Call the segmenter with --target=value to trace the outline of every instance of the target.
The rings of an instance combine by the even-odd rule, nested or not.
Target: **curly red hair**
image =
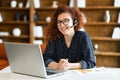
[[[48,41],[53,41],[57,39],[58,38],[62,37],[64,35],[58,30],[57,23],[57,19],[60,14],[68,12],[66,13],[70,13],[73,20],[76,19],[78,20],[78,22],[77,26],[74,27],[75,32],[76,31],[80,29],[82,26],[83,28],[84,23],[83,25],[82,19],[82,15],[81,11],[77,8],[73,7],[75,8],[68,7],[70,6],[62,5],[61,7],[60,5],[51,17],[51,21],[48,26],[47,31],[46,39],[48,43]]]

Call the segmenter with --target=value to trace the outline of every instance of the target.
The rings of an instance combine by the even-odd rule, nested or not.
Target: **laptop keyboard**
[[[46,71],[47,73],[47,75],[57,74],[54,72]]]

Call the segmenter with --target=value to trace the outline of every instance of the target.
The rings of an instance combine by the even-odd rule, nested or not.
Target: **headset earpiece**
[[[77,18],[76,20],[75,18],[73,21],[73,26],[77,26],[78,22]]]

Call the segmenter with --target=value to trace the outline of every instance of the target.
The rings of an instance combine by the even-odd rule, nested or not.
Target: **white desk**
[[[5,69],[0,71],[0,80],[119,80],[120,78],[120,68],[96,68],[88,70],[70,70],[64,73],[66,74],[59,76],[47,79],[39,78],[40,77],[35,77],[24,75],[13,73],[11,72],[9,67],[8,67]]]

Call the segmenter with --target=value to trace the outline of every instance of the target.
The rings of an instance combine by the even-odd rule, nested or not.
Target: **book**
[[[120,0],[114,0],[114,7],[120,7]]]
[[[33,30],[35,38],[36,37],[43,37],[43,31],[42,26],[35,26]]]
[[[0,36],[9,36],[10,35],[9,32],[4,31],[0,31]]]
[[[0,39],[0,43],[4,42],[2,41],[4,40]]]
[[[31,7],[30,6],[30,2],[31,1],[27,0],[26,7],[27,8]]]
[[[119,27],[115,27],[113,31],[112,38],[113,39],[120,39],[120,28]]]
[[[120,13],[119,11],[118,18],[118,23],[120,23]]]
[[[34,7],[36,8],[40,8],[40,0],[34,0]]]
[[[3,22],[3,19],[1,13],[0,14],[0,22]]]
[[[34,44],[43,44],[43,40],[34,40]]]
[[[69,3],[69,7],[74,7],[74,0],[70,0]]]
[[[82,8],[86,7],[86,0],[77,0],[77,6],[78,8]]]

